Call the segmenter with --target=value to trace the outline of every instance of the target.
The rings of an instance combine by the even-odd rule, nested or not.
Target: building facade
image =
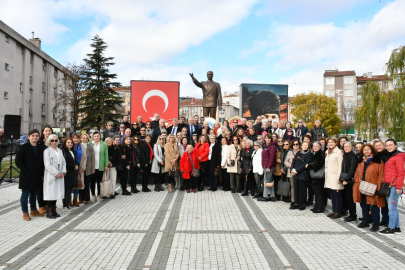
[[[198,99],[186,97],[179,101],[179,117],[185,117],[186,119],[194,116],[195,115],[203,116],[202,99]],[[217,109],[216,116],[217,120],[222,123],[223,120],[228,120],[230,117],[239,115],[239,108],[230,104],[229,105],[229,101],[223,101],[222,110]]]
[[[48,124],[57,127],[56,119],[58,114],[67,114],[63,108],[55,108],[55,102],[54,97],[59,92],[58,81],[64,78],[61,71],[64,67],[59,63],[41,50],[41,39],[32,37],[29,41],[0,20],[0,67],[0,90],[1,94],[0,103],[0,127],[3,127],[4,115],[21,115],[21,134],[27,134],[30,130],[35,128],[40,130],[44,125]]]

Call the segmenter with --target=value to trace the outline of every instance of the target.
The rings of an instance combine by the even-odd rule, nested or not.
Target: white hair
[[[249,143],[251,147],[252,145],[253,147],[253,143],[252,140],[248,139],[244,142],[247,143]]]
[[[58,141],[57,144],[59,144],[59,139],[57,135],[56,134],[52,134],[50,135],[49,135],[45,143],[46,146],[50,146],[51,141],[55,136]]]

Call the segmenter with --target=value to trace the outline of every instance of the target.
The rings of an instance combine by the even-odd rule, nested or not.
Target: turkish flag
[[[180,82],[170,81],[139,81],[131,80],[131,120],[132,122],[136,121],[138,115],[143,115],[143,122],[154,120],[154,114],[159,113],[161,118],[167,120],[175,118],[178,118],[179,112],[179,100]]]

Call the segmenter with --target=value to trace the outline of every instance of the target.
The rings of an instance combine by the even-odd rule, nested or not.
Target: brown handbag
[[[84,187],[83,182],[81,178],[81,174],[79,173],[78,172],[77,183],[77,187],[76,185],[75,189],[84,189]]]

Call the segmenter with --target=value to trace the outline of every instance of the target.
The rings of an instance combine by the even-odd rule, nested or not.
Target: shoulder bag
[[[324,178],[325,176],[325,164],[322,168],[317,171],[315,171],[311,169],[310,170],[310,174],[311,178]]]
[[[349,175],[348,173],[342,172],[341,171],[339,178],[339,182],[341,183],[345,182],[343,181],[349,182],[350,181],[351,183],[350,179],[349,181],[347,179]],[[345,163],[343,163],[343,167],[344,165],[343,169],[345,172]],[[352,181],[353,179],[353,178],[351,179]]]
[[[287,197],[289,195],[290,191],[290,181],[286,178],[288,177],[282,177],[281,181],[278,181],[277,194],[278,195],[285,197]]]
[[[176,168],[172,165],[170,169],[168,171],[168,175],[169,177],[173,177],[177,176],[176,173],[177,169],[176,171]]]
[[[384,183],[386,182],[381,183],[380,188],[376,193],[376,195],[384,196],[388,196],[390,195],[390,191],[392,186],[396,180],[398,178],[395,178],[392,183]]]
[[[376,192],[377,185],[367,182],[363,180],[361,180],[359,189],[362,194],[369,196],[374,196]]]
[[[190,159],[191,164],[192,164],[193,171],[192,175],[193,173],[193,177],[199,177],[200,175],[200,174],[199,170],[194,167],[193,161],[191,156],[188,152],[188,155]]]

